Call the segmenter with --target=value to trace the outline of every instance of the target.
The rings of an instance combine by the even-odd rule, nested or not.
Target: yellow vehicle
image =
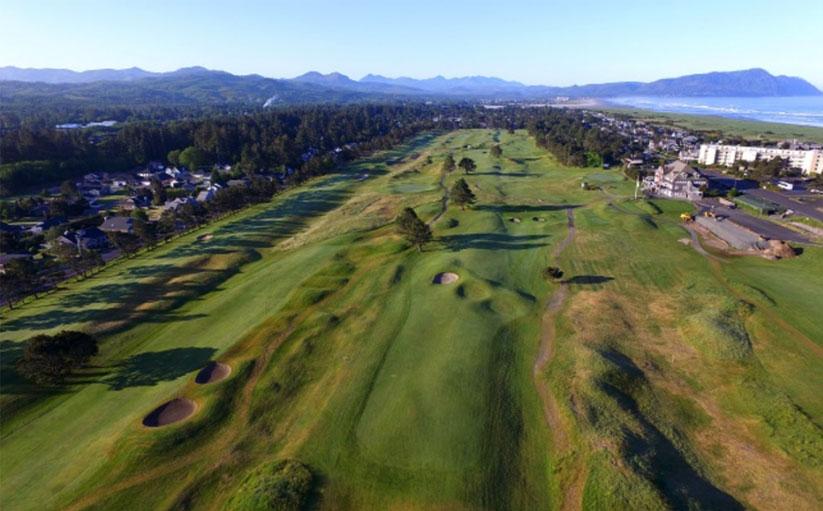
[[[689,223],[687,222],[691,222],[695,219],[694,218],[691,214],[687,213],[681,213],[680,215],[680,219],[684,222]]]

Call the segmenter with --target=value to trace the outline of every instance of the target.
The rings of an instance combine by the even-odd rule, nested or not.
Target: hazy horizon
[[[644,1],[615,3],[598,0],[579,2],[518,2],[502,7],[492,2],[418,2],[402,5],[371,0],[342,5],[326,0],[312,0],[298,3],[250,1],[237,5],[211,1],[150,2],[138,5],[90,0],[70,3],[48,0],[36,5],[2,1],[7,38],[16,42],[0,51],[0,64],[28,68],[64,68],[76,70],[137,67],[162,72],[196,65],[240,75],[253,74],[286,79],[313,70],[323,73],[340,72],[356,80],[369,73],[387,76],[430,77],[494,76],[531,85],[568,85],[625,81],[646,81],[705,72],[763,68],[775,75],[799,76],[823,89],[823,67],[810,54],[823,45],[823,34],[816,27],[823,15],[823,3],[804,0],[789,9],[775,10],[768,1],[715,3],[706,0],[680,5],[662,5]],[[62,48],[57,59],[53,48]],[[734,23],[717,23],[730,18]]]

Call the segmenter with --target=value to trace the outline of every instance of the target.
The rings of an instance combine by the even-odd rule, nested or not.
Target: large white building
[[[699,151],[698,162],[705,165],[719,165],[732,166],[739,161],[750,162],[761,160],[771,160],[778,157],[788,160],[790,167],[801,169],[804,174],[823,174],[823,150],[807,150],[785,149],[765,147],[712,144],[702,144]]]

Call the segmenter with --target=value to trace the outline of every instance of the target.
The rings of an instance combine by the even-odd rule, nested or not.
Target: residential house
[[[108,245],[108,237],[102,230],[96,227],[88,227],[90,228],[79,229],[75,231],[67,230],[56,240],[60,243],[77,247],[78,249],[93,250],[105,249]]]
[[[204,203],[209,201],[213,199],[215,192],[211,187],[198,193],[197,198],[196,196],[196,201],[200,203]]]
[[[176,198],[172,200],[167,200],[163,206],[163,210],[169,211],[167,210],[175,211],[181,206],[188,204],[192,205],[196,205],[197,201],[190,197],[184,197],[182,198]]]
[[[99,229],[104,232],[118,232],[131,234],[133,231],[133,218],[121,216],[114,216],[112,217],[106,217]]]
[[[49,229],[60,225],[66,223],[66,219],[62,217],[53,217],[36,224],[28,230],[33,234],[41,234]]]
[[[644,184],[647,191],[657,196],[694,201],[702,198],[703,192],[707,184],[707,179],[696,169],[685,162],[679,160],[672,163],[660,166],[655,172],[654,176],[647,179]]]
[[[0,254],[0,274],[3,274],[11,261],[15,260],[28,259],[32,259],[32,255],[27,253],[10,253],[6,254]]]

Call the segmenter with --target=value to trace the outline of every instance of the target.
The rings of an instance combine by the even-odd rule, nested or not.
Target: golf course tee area
[[[466,130],[423,135],[396,149],[375,154],[158,247],[106,267],[103,271],[3,313],[0,331],[0,510],[62,509],[397,509],[484,510],[818,509],[823,499],[823,319],[823,248],[808,245],[799,257],[779,261],[723,255],[696,245],[678,219],[692,205],[669,200],[633,200],[634,185],[617,170],[563,167],[524,131]],[[63,330],[85,331],[99,338],[99,354],[59,386],[33,385],[17,374],[16,363],[26,339]],[[433,238],[418,250],[399,234],[395,219],[408,206],[430,227]],[[454,205],[448,193],[463,178],[475,197],[474,204]],[[443,169],[446,155],[475,161],[474,171]],[[563,272],[547,277],[549,265]]]

